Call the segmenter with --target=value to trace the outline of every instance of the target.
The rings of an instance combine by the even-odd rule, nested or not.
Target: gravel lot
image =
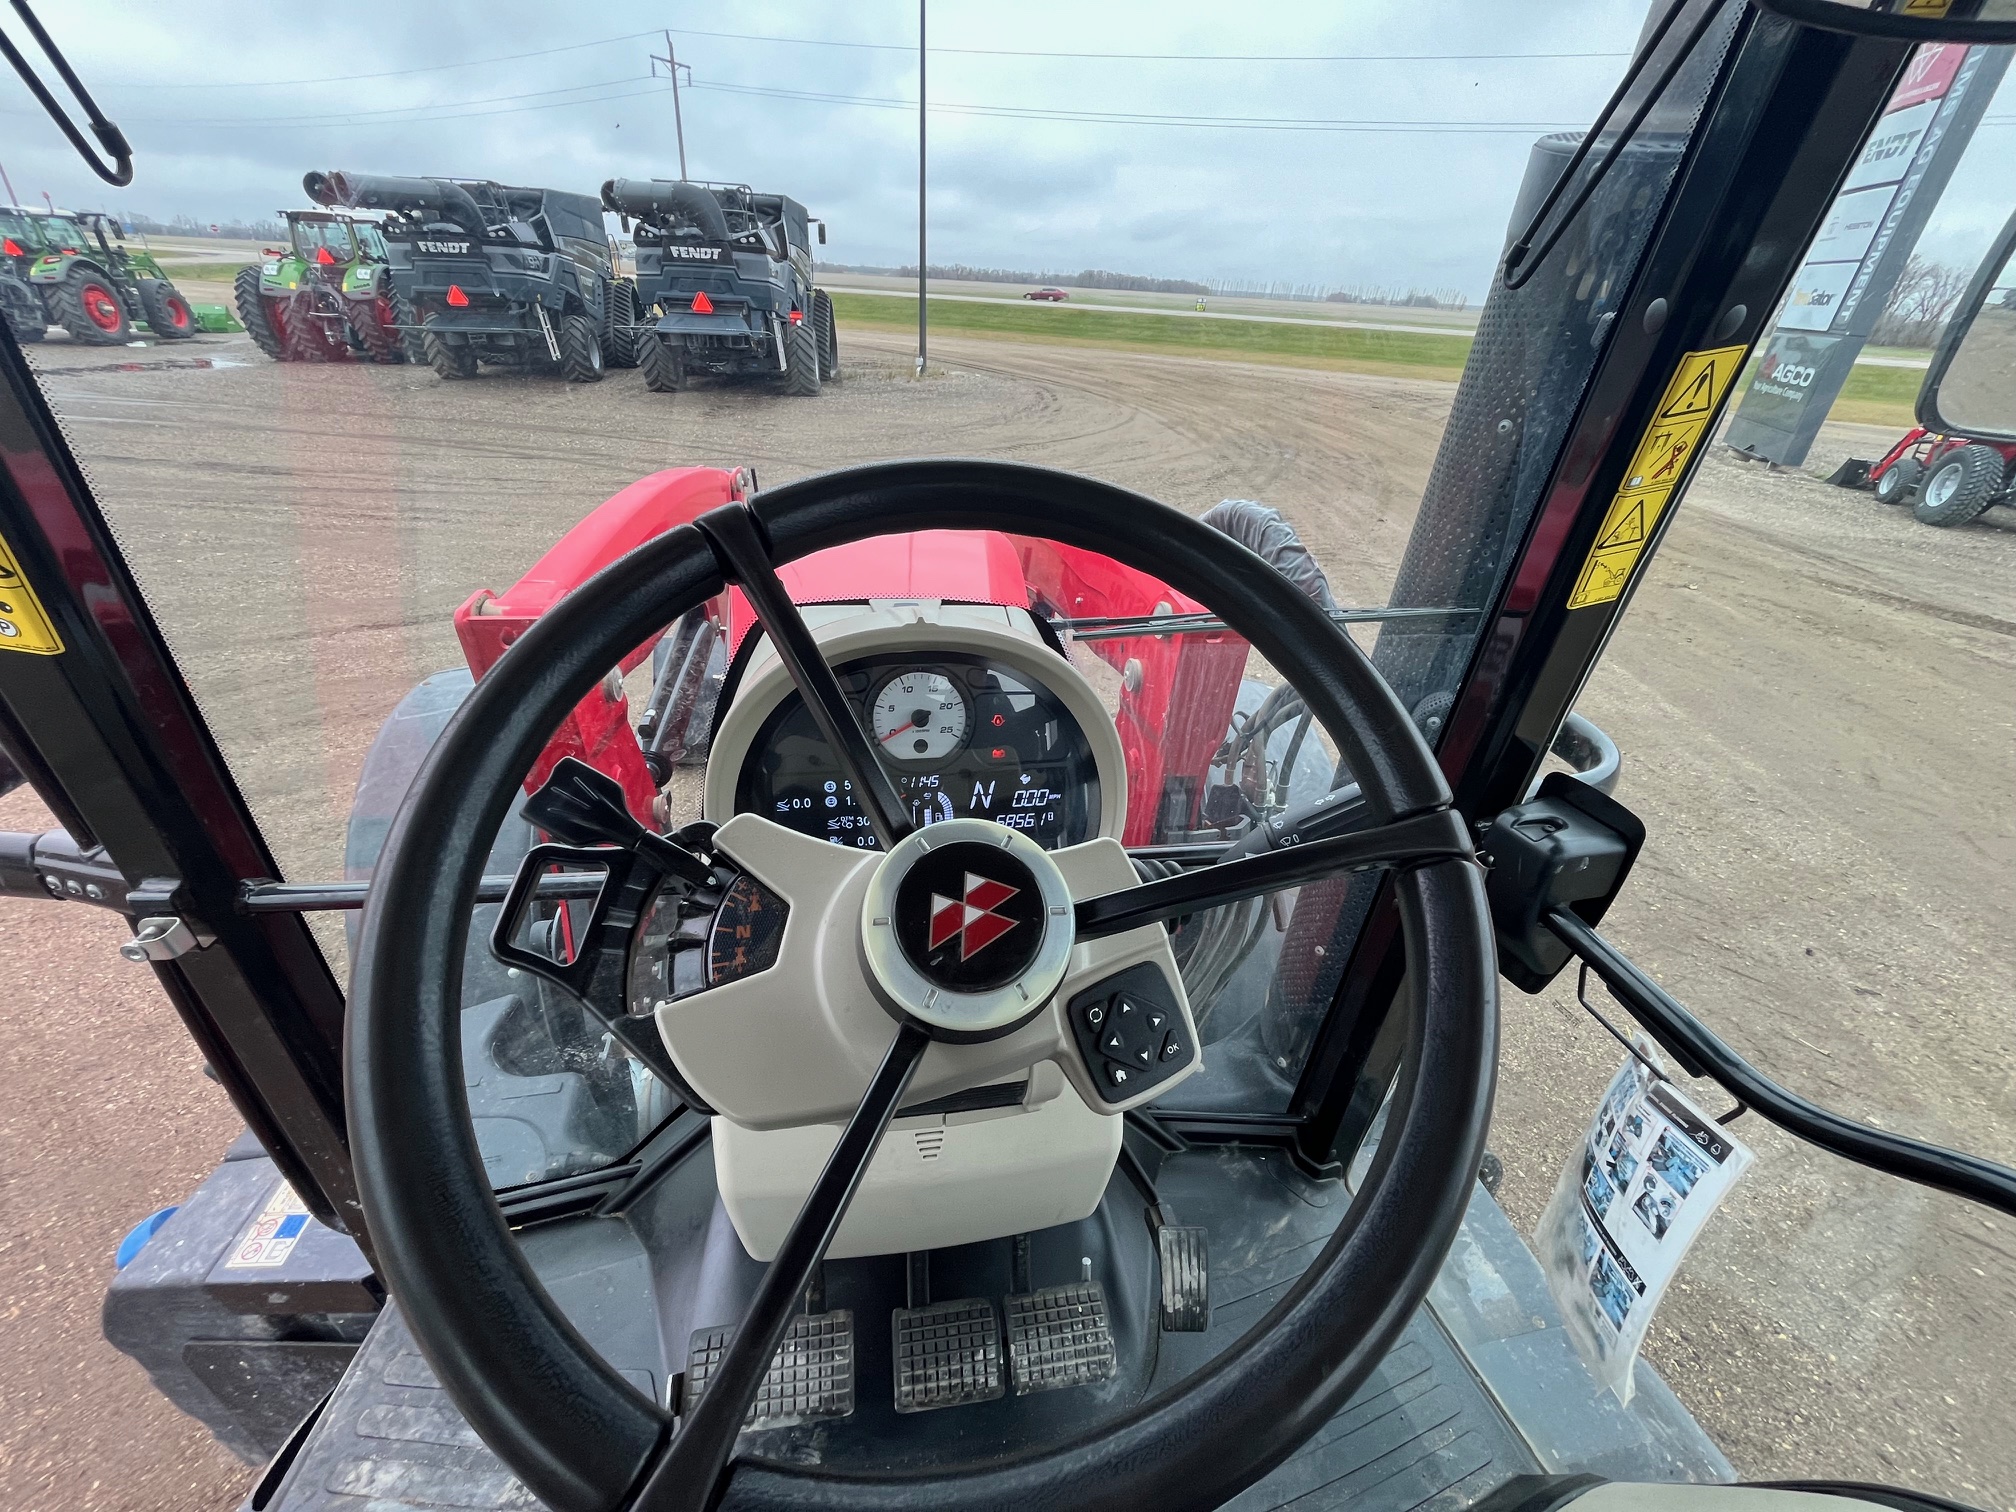
[[[1040,461],[1097,474],[1195,511],[1227,496],[1262,497],[1299,522],[1347,603],[1380,602],[1404,544],[1454,386],[1188,359],[943,339],[932,346],[945,371],[916,385],[902,341],[847,332],[848,381],[812,402],[729,388],[658,397],[625,372],[592,389],[499,375],[451,386],[417,370],[274,366],[238,337],[126,352],[45,343],[34,358],[290,877],[336,876],[351,784],[377,724],[415,679],[457,662],[449,615],[477,587],[503,588],[584,512],[641,472],[681,462],[752,463],[766,483],[887,455],[970,454]],[[2016,510],[1943,532],[1801,473],[1771,473],[1713,454],[1581,705],[1626,751],[1621,797],[1646,819],[1652,839],[1607,931],[1742,1050],[1801,1091],[1892,1127],[2016,1161],[2015,944],[1999,916],[2016,845]],[[2016,1509],[2007,1384],[2016,1346],[2016,1232],[1978,1208],[1858,1171],[1742,1120],[1761,1161],[1699,1245],[1654,1332],[1650,1353],[1746,1475],[1837,1475],[1918,1485],[1985,1507]],[[98,914],[6,902],[0,962],[15,990],[0,1049],[16,1069],[0,1132],[0,1498],[8,1508],[228,1507],[248,1476],[97,1338],[96,1312],[118,1238],[135,1219],[186,1194],[236,1130],[163,999],[113,954],[120,925]],[[1509,994],[1497,1132],[1508,1208],[1529,1229],[1618,1055],[1563,985],[1536,999]],[[1836,426],[1809,465],[1882,454],[1890,433]],[[40,825],[24,793],[0,805],[0,826]]]

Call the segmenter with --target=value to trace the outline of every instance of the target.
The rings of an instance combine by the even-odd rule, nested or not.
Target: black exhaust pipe
[[[475,200],[465,189],[449,180],[376,175],[336,171],[306,173],[302,184],[311,201],[325,206],[436,214],[481,239],[488,233],[485,219]]]
[[[710,191],[696,184],[685,181],[612,179],[604,183],[601,196],[604,209],[638,219],[657,222],[673,215],[681,216],[695,223],[707,238],[722,241],[729,240],[730,233],[719,204]]]

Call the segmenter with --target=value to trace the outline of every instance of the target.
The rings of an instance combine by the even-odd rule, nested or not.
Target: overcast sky
[[[1388,8],[1299,0],[1233,8],[1196,0],[1028,0],[1014,8],[932,0],[931,260],[1061,272],[1092,266],[1175,277],[1485,290],[1532,138],[1587,123],[1613,86],[1644,20],[1645,0],[1434,0]],[[47,25],[136,147],[136,185],[112,192],[90,176],[12,76],[0,76],[0,160],[22,198],[202,220],[264,216],[301,202],[300,175],[311,167],[485,178],[593,192],[605,177],[676,175],[672,97],[649,63],[666,24],[696,86],[683,97],[690,172],[792,194],[829,222],[831,261],[889,264],[915,261],[917,7],[894,0],[650,6],[628,0],[568,8],[511,0],[276,6],[189,0],[170,8],[71,0],[41,7]],[[2016,202],[2016,82],[2006,84],[1923,245],[1935,255],[1968,264]],[[978,114],[971,109],[1378,122],[1382,129],[1264,130]],[[1053,53],[1294,54],[1287,62],[1005,56],[1014,49]]]

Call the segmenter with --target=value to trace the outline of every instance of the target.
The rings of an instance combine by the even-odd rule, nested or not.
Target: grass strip
[[[1467,334],[1444,335],[1227,319],[1202,319],[1144,313],[1060,309],[1031,302],[1026,306],[931,299],[928,306],[931,329],[951,334],[1237,360],[1247,360],[1453,381],[1460,376],[1472,342]],[[844,324],[882,328],[914,328],[917,308],[911,300],[832,291],[836,314]]]

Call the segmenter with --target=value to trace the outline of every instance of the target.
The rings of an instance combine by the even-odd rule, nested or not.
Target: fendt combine
[[[425,361],[444,379],[473,379],[482,364],[560,371],[571,382],[598,382],[607,365],[631,366],[629,286],[620,280],[598,203],[591,196],[478,181],[312,172],[303,179],[308,197],[319,205],[391,212],[381,226],[390,265],[390,298],[402,312],[401,331],[418,334]]]
[[[785,395],[810,396],[839,375],[837,340],[830,296],[814,287],[810,216],[804,206],[786,196],[754,193],[748,186],[661,180],[611,179],[602,188],[602,207],[622,217],[636,241],[637,295],[645,316],[636,347],[636,362],[653,391],[675,392],[694,374],[774,378]]]
[[[286,248],[268,248],[262,265],[245,267],[235,276],[234,297],[240,319],[259,348],[274,360],[321,362],[359,357],[385,364],[421,359],[417,334],[403,338],[384,239],[376,218],[328,210],[282,210],[289,234]]]

